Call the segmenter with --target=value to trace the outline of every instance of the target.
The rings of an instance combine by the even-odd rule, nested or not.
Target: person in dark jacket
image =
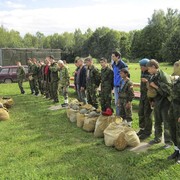
[[[78,67],[79,67],[77,71],[76,78],[76,86],[77,90],[78,98],[79,101],[85,103],[83,104],[87,104],[87,100],[85,91],[86,89],[86,69],[84,64],[84,60],[81,58],[79,58],[77,62],[78,63]]]

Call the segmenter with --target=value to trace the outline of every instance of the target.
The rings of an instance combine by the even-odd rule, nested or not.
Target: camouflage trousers
[[[18,79],[18,85],[21,92],[22,93],[24,93],[23,84],[22,86],[23,82],[23,79]]]
[[[35,90],[35,94],[38,94],[39,93],[38,86],[38,81],[37,77],[33,77],[32,81],[34,92]]]
[[[87,94],[87,101],[89,105],[90,103],[93,107],[98,108],[98,99],[97,92],[97,88],[89,87],[87,87],[86,96]]]
[[[106,108],[111,108],[112,93],[112,92],[111,88],[102,88],[101,86],[100,98],[101,108],[103,112],[104,110],[105,112]]]
[[[128,122],[132,122],[132,104],[130,108],[126,108],[127,100],[125,99],[121,99],[120,97],[119,102],[119,107],[120,117],[121,117]]]
[[[63,86],[59,84],[58,89],[59,93],[61,93],[64,99],[65,103],[67,103],[68,99],[68,92],[69,86]]]
[[[170,102],[166,99],[165,99],[160,103],[156,101],[155,102],[154,110],[155,126],[155,139],[160,140],[161,140],[162,136],[163,129],[162,128],[163,123],[164,125],[164,139],[165,143],[170,144],[172,143],[171,140],[169,124],[169,117],[168,113],[170,105]]]
[[[139,118],[139,125],[140,129],[142,129],[144,133],[145,134],[150,135],[152,132],[152,111],[149,100],[147,99],[149,98],[143,98],[145,99],[140,99],[139,106],[138,114]]]
[[[52,99],[56,102],[58,101],[58,81],[54,81],[52,82],[51,83],[51,95]]]
[[[29,80],[29,84],[31,92],[32,93],[34,93],[33,81],[31,80]]]
[[[177,146],[180,150],[180,122],[178,122],[178,118],[180,118],[180,105],[178,104],[180,104],[178,101],[177,103],[173,101],[171,104],[169,112],[170,119],[169,124],[171,136],[173,142],[175,146]]]

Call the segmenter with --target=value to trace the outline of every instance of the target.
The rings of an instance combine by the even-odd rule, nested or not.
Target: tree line
[[[22,38],[18,31],[14,30],[8,30],[2,26],[0,28],[0,48],[43,48],[62,49],[63,53],[62,56],[69,62],[73,62],[76,56],[80,56],[85,57],[89,55],[96,58],[105,57],[109,60],[111,54],[113,50],[118,50],[121,52],[124,59],[131,62],[136,62],[137,59],[145,58],[154,58],[161,62],[174,62],[180,59],[180,15],[179,10],[175,9],[168,8],[166,13],[162,10],[154,10],[152,17],[148,19],[148,23],[143,29],[126,32],[114,30],[107,27],[101,27],[93,31],[89,28],[84,34],[80,29],[76,29],[74,33],[65,32],[61,34],[55,33],[52,35],[45,36],[42,32],[38,32],[34,35],[27,33]]]

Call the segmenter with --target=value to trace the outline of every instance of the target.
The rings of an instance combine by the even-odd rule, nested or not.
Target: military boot
[[[171,160],[176,158],[179,157],[180,157],[180,156],[179,155],[179,150],[175,150],[174,153],[167,157],[169,158],[166,159]],[[180,160],[180,158],[179,158],[179,162]]]

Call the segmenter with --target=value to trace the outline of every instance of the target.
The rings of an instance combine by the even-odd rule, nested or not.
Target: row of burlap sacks
[[[9,113],[8,108],[10,108],[14,103],[13,99],[12,98],[0,97],[0,121],[4,121],[9,119]]]
[[[139,137],[137,135],[135,131],[124,122],[123,123],[122,118],[117,117],[113,115],[111,116],[105,116],[100,113],[100,111],[95,109],[90,105],[89,104],[82,106],[77,103],[76,105],[74,104],[70,104],[70,108],[66,109],[67,115],[70,121],[77,124],[77,127],[81,128],[86,131],[89,132],[93,132],[95,137],[99,138],[103,138],[104,136],[105,145],[108,146],[114,146],[118,150],[124,150],[127,146],[134,147],[138,146],[140,143]]]

